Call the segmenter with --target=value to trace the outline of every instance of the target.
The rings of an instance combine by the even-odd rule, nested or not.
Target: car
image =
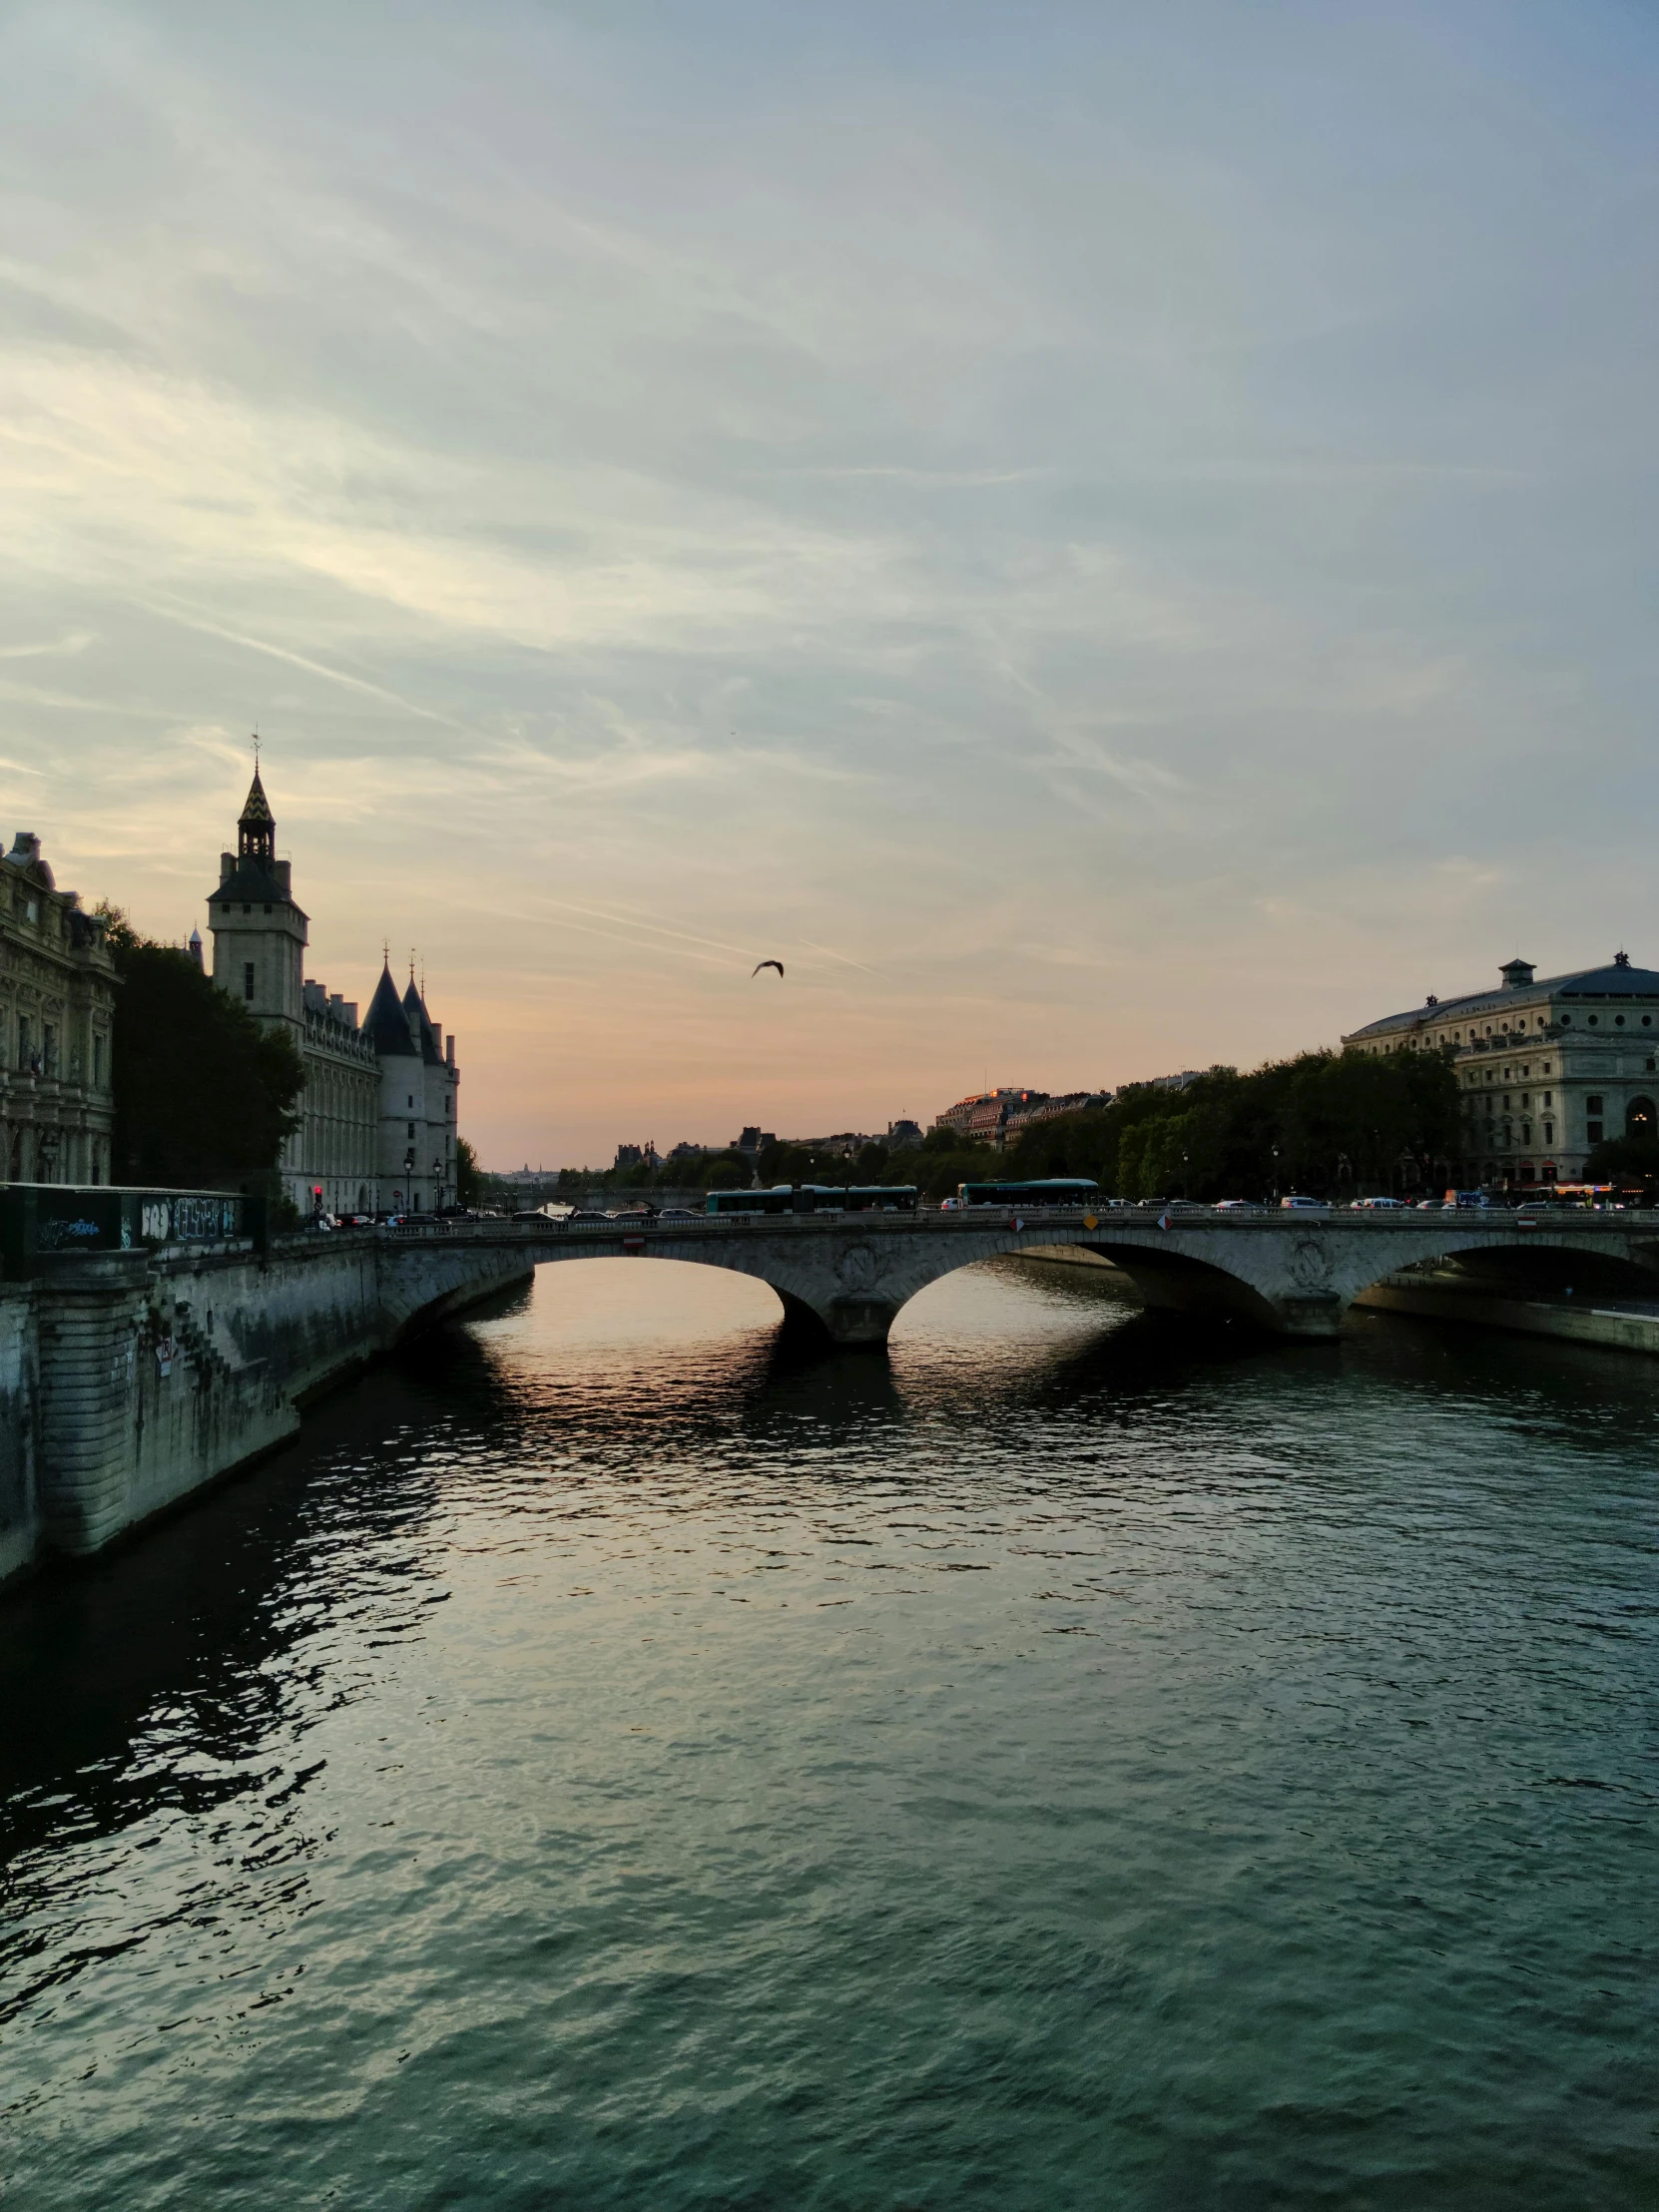
[[[602,1211],[585,1209],[574,1209],[565,1218],[565,1226],[601,1225],[607,1223],[611,1217]]]
[[[514,1212],[510,1217],[514,1222],[537,1222],[544,1221],[549,1217],[540,1209],[521,1209]]]
[[[1330,1202],[1301,1194],[1292,1194],[1281,1197],[1280,1210],[1327,1214],[1331,1212]]]
[[[1352,1201],[1352,1210],[1378,1211],[1382,1210],[1406,1210],[1406,1202],[1389,1196],[1367,1196]]]
[[[1228,1199],[1219,1202],[1215,1202],[1213,1210],[1219,1212],[1228,1212],[1242,1210],[1252,1210],[1253,1202],[1240,1199]]]
[[[664,1207],[657,1218],[664,1220],[693,1220],[702,1218],[691,1209],[678,1207]]]

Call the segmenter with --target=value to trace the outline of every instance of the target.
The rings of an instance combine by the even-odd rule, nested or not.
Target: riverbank
[[[1612,1295],[1526,1299],[1494,1295],[1489,1286],[1476,1284],[1449,1271],[1434,1276],[1405,1272],[1388,1277],[1357,1296],[1354,1306],[1427,1320],[1486,1328],[1659,1357],[1659,1300],[1622,1299]],[[1129,1286],[1129,1278],[1106,1259],[1085,1249],[1056,1247],[1029,1252],[1024,1256],[1047,1265],[1108,1271]]]

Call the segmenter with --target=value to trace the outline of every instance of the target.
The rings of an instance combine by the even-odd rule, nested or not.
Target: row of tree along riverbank
[[[669,1183],[702,1191],[777,1184],[915,1183],[924,1199],[943,1199],[963,1181],[1072,1175],[1092,1177],[1106,1196],[1215,1198],[1300,1190],[1319,1196],[1436,1186],[1458,1154],[1458,1093],[1448,1063],[1432,1053],[1384,1058],[1325,1051],[1265,1065],[1249,1073],[1216,1066],[1179,1091],[1129,1085],[1105,1107],[1038,1124],[1002,1153],[941,1127],[903,1150],[872,1142],[853,1157],[786,1143],[770,1144],[757,1155],[729,1152],[608,1171],[567,1169],[548,1179],[545,1195],[576,1203],[592,1192],[653,1194]]]

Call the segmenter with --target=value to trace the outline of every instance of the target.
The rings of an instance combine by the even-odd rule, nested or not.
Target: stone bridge
[[[1289,1214],[1102,1208],[1098,1211],[673,1219],[592,1223],[488,1222],[410,1230],[376,1229],[280,1238],[263,1252],[246,1239],[41,1256],[0,1280],[0,1582],[55,1552],[84,1558],[294,1434],[305,1404],[407,1336],[492,1293],[526,1282],[537,1265],[623,1256],[727,1268],[771,1285],[790,1320],[838,1345],[880,1346],[905,1302],[945,1273],[997,1256],[1081,1247],[1124,1270],[1149,1306],[1190,1314],[1240,1317],[1293,1339],[1330,1338],[1357,1296],[1414,1266],[1449,1262],[1502,1298],[1540,1297],[1564,1289],[1659,1297],[1659,1213]]]
[[[1330,1339],[1360,1293],[1402,1270],[1449,1259],[1516,1292],[1542,1294],[1565,1283],[1659,1296],[1659,1214],[1574,1211],[1335,1212],[1328,1215],[1111,1207],[1090,1214],[1076,1209],[829,1216],[725,1217],[574,1224],[477,1223],[448,1232],[457,1245],[517,1251],[536,1264],[626,1254],[721,1267],[753,1276],[775,1289],[790,1320],[822,1329],[836,1345],[880,1346],[902,1306],[925,1286],[953,1270],[1001,1255],[1081,1247],[1123,1270],[1150,1307],[1190,1314],[1236,1317],[1295,1339]]]

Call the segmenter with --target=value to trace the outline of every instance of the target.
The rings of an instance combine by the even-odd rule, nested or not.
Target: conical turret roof
[[[416,1057],[416,1047],[411,1037],[409,1022],[386,963],[371,1000],[362,1027],[380,1057]]]
[[[275,826],[275,819],[265,792],[260,772],[257,766],[244,809],[239,819],[239,828],[251,828],[257,826]]]
[[[435,1066],[443,1064],[423,998],[417,990],[412,977],[402,999],[403,1010],[414,1026],[420,1041],[420,1056],[425,1064]]]

